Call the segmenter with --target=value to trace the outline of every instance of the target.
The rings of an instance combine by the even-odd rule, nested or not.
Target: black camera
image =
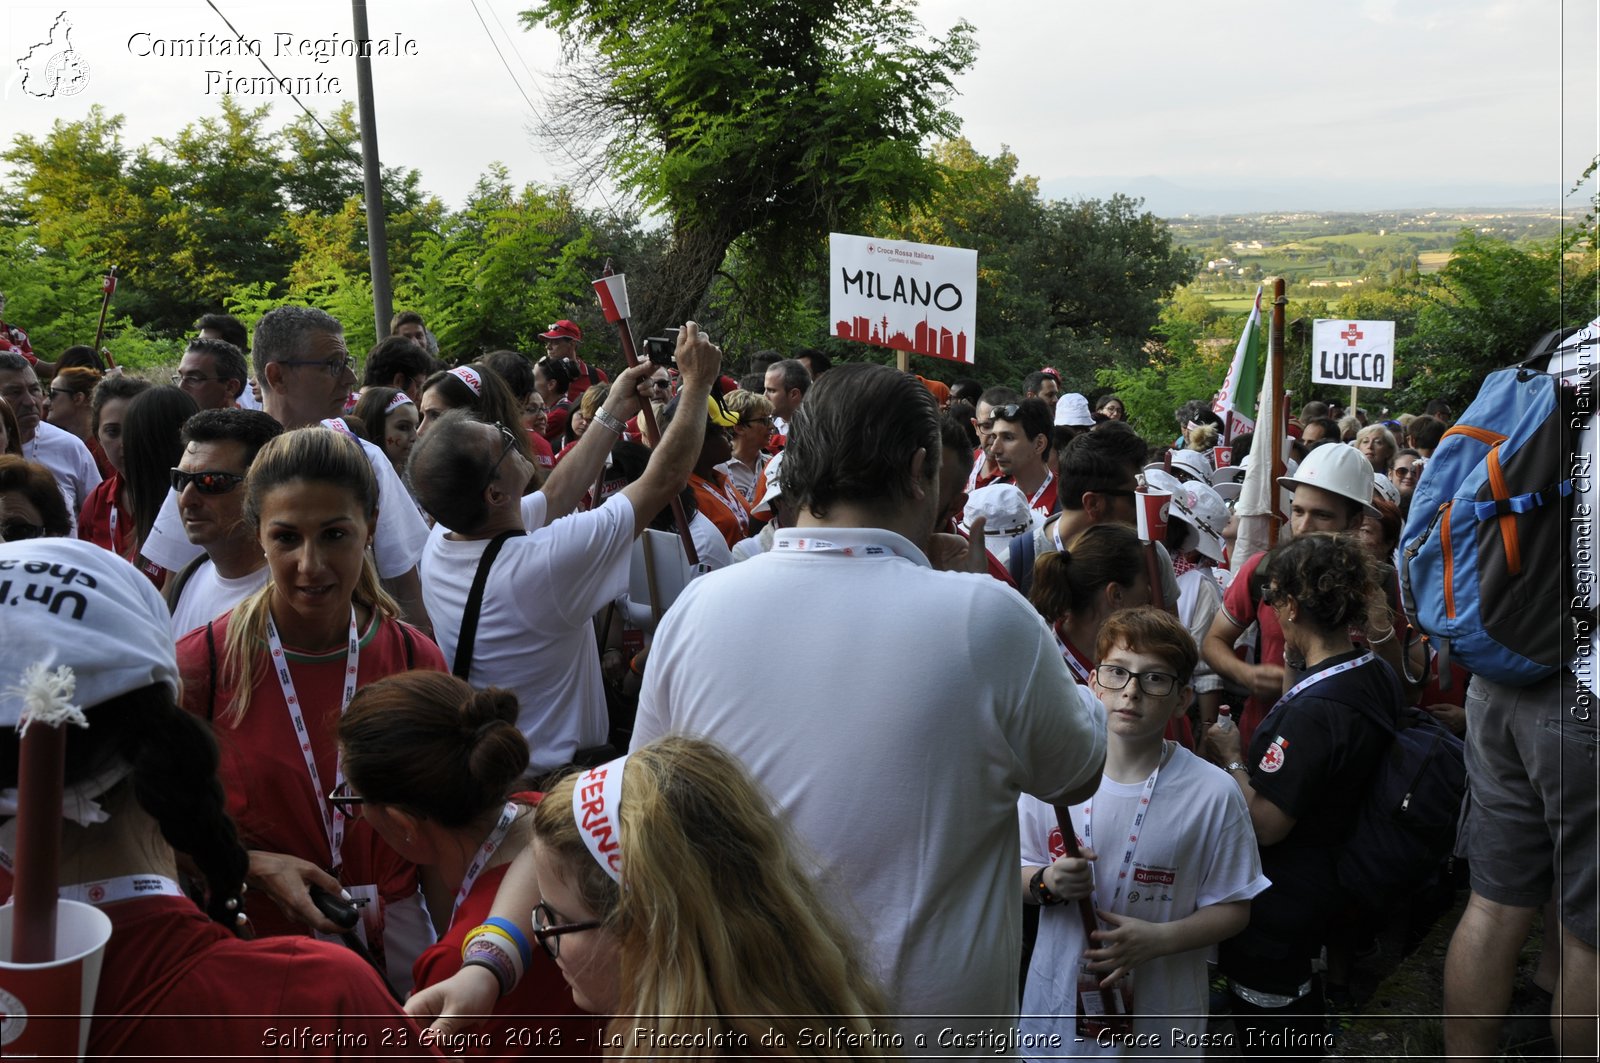
[[[654,365],[669,367],[675,366],[675,352],[680,329],[664,329],[664,335],[657,337],[647,337],[644,342],[647,359]]]

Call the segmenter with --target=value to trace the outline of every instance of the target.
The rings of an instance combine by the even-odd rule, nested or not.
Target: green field
[[[1208,294],[1204,297],[1213,306],[1221,310],[1244,313],[1249,311],[1254,306],[1254,295],[1218,294]]]

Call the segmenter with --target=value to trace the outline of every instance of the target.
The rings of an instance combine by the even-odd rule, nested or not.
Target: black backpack
[[[1390,746],[1372,778],[1337,867],[1338,883],[1350,898],[1373,911],[1386,911],[1421,887],[1443,866],[1453,851],[1466,786],[1465,743],[1425,711],[1410,706],[1401,710],[1393,726],[1376,711],[1363,706],[1363,710],[1392,733]]]

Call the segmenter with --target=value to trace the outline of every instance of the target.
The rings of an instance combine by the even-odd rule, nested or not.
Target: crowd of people
[[[1573,673],[1527,690],[1489,684],[1436,657],[1401,602],[1401,527],[1454,414],[1443,402],[1389,419],[1311,401],[1271,448],[1196,397],[1154,446],[1131,427],[1119,396],[1081,392],[1048,367],[1011,386],[937,381],[807,350],[749,355],[743,377],[692,321],[679,330],[672,366],[586,364],[577,323],[555,321],[537,358],[506,349],[444,365],[420,315],[403,312],[358,368],[334,317],[284,305],[246,327],[228,314],[200,318],[169,384],[121,372],[84,347],[45,361],[22,340],[0,350],[0,789],[18,785],[18,722],[39,704],[72,699],[88,726],[68,729],[62,896],[93,898],[114,923],[90,1032],[89,1055],[250,1054],[910,1057],[1325,1056],[1377,931],[1398,920],[1416,932],[1471,889],[1445,972],[1445,1049],[1455,1059],[1494,1053],[1524,942],[1542,911],[1544,960],[1532,978],[1551,997],[1552,1035],[1564,1055],[1595,1055],[1596,844],[1595,735],[1560,712]],[[1471,795],[1455,855],[1376,912],[1341,889],[1340,859],[1399,722],[1411,707],[1467,745]],[[1235,512],[1254,462],[1280,508],[1270,549],[1250,552]],[[1151,531],[1135,515],[1150,491],[1168,497],[1167,524]],[[0,825],[0,895],[9,894],[15,836]]]

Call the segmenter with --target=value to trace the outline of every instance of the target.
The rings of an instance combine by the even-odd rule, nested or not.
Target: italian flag
[[[1227,439],[1231,441],[1237,433],[1254,431],[1255,417],[1262,378],[1263,340],[1261,325],[1261,307],[1262,289],[1258,287],[1253,307],[1239,341],[1225,381],[1214,402],[1213,409],[1225,422]]]

